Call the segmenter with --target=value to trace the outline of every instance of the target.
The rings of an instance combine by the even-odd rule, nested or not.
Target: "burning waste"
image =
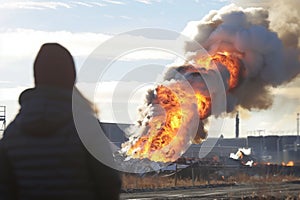
[[[254,163],[253,159],[250,157],[251,153],[251,148],[239,148],[237,152],[235,153],[230,153],[229,157],[234,160],[235,160],[241,161],[241,165],[242,164],[246,166],[252,167]]]
[[[299,29],[291,29],[288,34],[282,33],[282,26],[286,26],[286,23],[280,23],[280,18],[276,15],[270,18],[267,10],[262,8],[251,8],[243,9],[232,4],[217,11],[212,11],[199,22],[190,23],[185,31],[191,28],[197,30],[192,36],[195,41],[202,45],[209,55],[205,54],[191,42],[187,42],[185,47],[186,55],[186,62],[182,65],[169,68],[165,75],[164,81],[148,92],[145,105],[141,112],[141,118],[132,130],[128,141],[123,144],[121,152],[130,159],[147,159],[157,162],[172,162],[178,159],[192,142],[201,143],[207,136],[204,126],[209,116],[233,112],[238,106],[248,110],[255,109],[268,109],[272,104],[272,96],[269,89],[291,81],[300,71],[299,58],[300,52],[297,45],[288,41],[297,40],[298,34],[293,32]],[[218,89],[212,91],[208,90],[208,83],[214,83],[217,70],[220,74],[226,91],[226,109],[212,114],[212,101],[218,98]],[[195,121],[197,132],[192,134],[187,133],[194,128]],[[274,17],[277,20],[275,24],[271,21]]]

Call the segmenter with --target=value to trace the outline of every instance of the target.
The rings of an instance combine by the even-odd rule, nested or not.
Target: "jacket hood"
[[[66,90],[57,88],[43,87],[35,87],[37,88],[28,89],[23,92],[20,96],[19,101],[21,108],[19,113],[16,118],[16,122],[20,127],[22,132],[33,135],[40,135],[40,136],[53,134],[57,133],[61,129],[72,121],[72,90]]]
[[[74,61],[72,56],[70,52],[64,47],[59,44],[55,43],[45,43],[40,49],[34,62],[34,77],[36,86],[51,86],[69,89],[73,89],[76,78],[76,73]]]

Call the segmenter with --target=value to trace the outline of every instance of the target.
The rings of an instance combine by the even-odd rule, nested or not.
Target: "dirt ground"
[[[287,200],[298,199],[300,200],[300,181],[293,181],[295,182],[276,183],[272,183],[238,184],[227,186],[199,187],[192,187],[184,188],[180,187],[176,188],[177,187],[148,191],[146,190],[142,192],[122,193],[121,196],[121,200],[138,199],[145,200],[161,200],[182,199],[186,200],[191,199],[222,199],[226,200],[233,199],[260,199],[273,200],[282,199]]]

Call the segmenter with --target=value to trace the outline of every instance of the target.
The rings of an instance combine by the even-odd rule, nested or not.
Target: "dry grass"
[[[207,181],[203,180],[197,180],[197,178],[194,182],[190,179],[179,179],[178,177],[176,184],[175,183],[175,178],[173,177],[165,177],[158,175],[141,177],[137,175],[127,174],[123,174],[122,177],[122,183],[123,189],[147,189],[145,188],[154,189],[161,188],[180,187],[198,186],[203,185],[207,185],[208,183]],[[223,181],[218,181],[212,180],[214,181],[210,181],[210,184],[219,184],[226,183]]]
[[[268,176],[250,176],[246,174],[240,173],[235,176],[228,177],[228,180],[226,180],[230,182],[245,183],[278,183],[283,182],[294,181],[299,180],[299,177],[291,176],[285,176],[281,175],[273,176],[272,175]]]
[[[251,176],[244,174],[238,174],[235,176],[228,177],[226,180],[210,180],[209,183],[205,180],[199,180],[195,179],[194,184],[191,179],[177,179],[177,183],[175,184],[175,177],[166,177],[159,175],[146,175],[142,177],[138,175],[132,174],[122,174],[122,185],[124,190],[133,189],[152,189],[176,187],[182,187],[198,186],[210,184],[214,184],[237,183],[254,184],[264,183],[262,184],[269,183],[280,183],[290,181],[299,180],[299,177],[289,176],[267,176],[263,177],[257,176]]]

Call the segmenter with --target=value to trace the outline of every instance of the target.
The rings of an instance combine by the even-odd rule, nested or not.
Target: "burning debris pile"
[[[239,106],[245,109],[268,109],[272,104],[272,96],[269,89],[291,81],[300,72],[298,42],[299,28],[297,24],[285,34],[281,29],[287,24],[282,22],[278,16],[269,17],[268,10],[261,8],[251,8],[243,9],[234,5],[229,5],[218,11],[212,11],[199,22],[190,23],[185,31],[192,28],[197,30],[193,37],[210,55],[204,54],[202,50],[192,42],[187,42],[185,47],[186,53],[186,62],[182,65],[169,68],[165,75],[165,81],[149,92],[146,98],[146,103],[141,112],[141,118],[132,130],[128,141],[122,145],[121,152],[129,158],[146,159],[158,162],[173,162],[179,158],[192,142],[201,143],[207,136],[204,126],[209,116],[232,112]],[[226,94],[226,109],[212,113],[212,102],[218,98],[220,88],[214,88],[214,82],[217,78],[217,73],[221,75]],[[297,45],[290,41],[297,41]],[[276,23],[268,20],[277,20]],[[290,19],[286,15],[286,20]]]
[[[241,165],[242,164],[246,166],[252,167],[254,162],[252,158],[250,157],[251,153],[251,148],[239,148],[237,152],[235,153],[230,153],[230,158],[236,160],[241,161]]]

